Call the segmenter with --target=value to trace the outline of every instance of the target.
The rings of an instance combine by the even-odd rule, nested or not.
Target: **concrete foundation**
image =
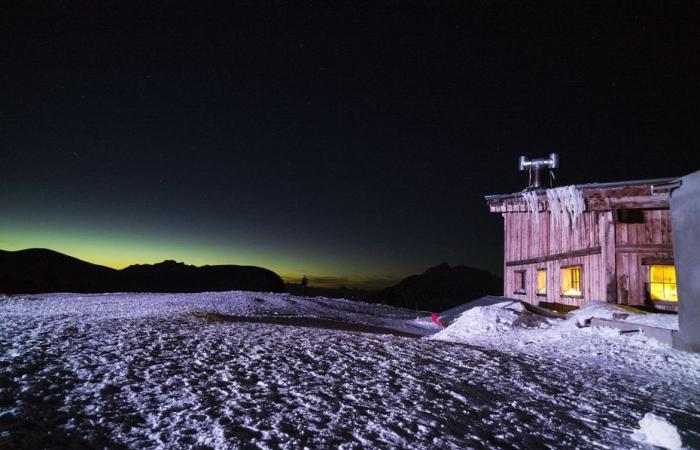
[[[678,308],[679,316],[679,332],[674,336],[673,347],[689,351],[700,352],[700,170],[681,178],[681,186],[671,192],[671,210],[673,250],[676,273],[679,302]]]

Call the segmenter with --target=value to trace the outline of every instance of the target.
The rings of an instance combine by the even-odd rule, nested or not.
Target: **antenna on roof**
[[[529,170],[529,185],[525,190],[532,190],[541,188],[540,170],[544,168],[550,168],[550,185],[553,178],[553,169],[559,168],[559,157],[557,153],[551,153],[548,158],[529,159],[525,156],[520,156],[518,159],[518,165],[519,171]]]

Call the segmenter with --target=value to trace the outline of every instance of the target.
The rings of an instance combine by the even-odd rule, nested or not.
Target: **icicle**
[[[585,203],[581,192],[572,185],[571,186],[549,189],[546,192],[552,219],[554,225],[562,224],[565,228],[570,226],[575,229],[579,219],[585,208]]]
[[[585,209],[585,202],[582,194],[579,190],[574,187],[576,186],[570,186],[572,193],[572,209],[571,211],[575,226]]]
[[[560,212],[560,207],[559,203],[558,196],[555,189],[547,189],[546,194],[548,199],[550,214],[550,219],[552,228],[553,228],[559,225],[561,215]]]
[[[569,210],[569,203],[570,205],[568,187],[564,187],[557,190],[557,194],[559,198],[559,202],[562,216],[564,223],[564,227],[567,228],[571,226],[571,218]]]
[[[540,220],[538,194],[533,191],[528,192],[523,192],[522,195],[527,205],[528,210],[531,214],[533,221],[538,228]]]

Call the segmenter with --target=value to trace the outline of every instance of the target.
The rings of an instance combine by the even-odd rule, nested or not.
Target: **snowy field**
[[[412,311],[341,300],[309,299],[277,294],[234,292],[202,294],[116,294],[94,295],[61,294],[0,298],[0,448],[155,448],[575,448],[651,448],[632,436],[645,414],[652,413],[669,421],[680,434],[684,448],[700,448],[700,356],[679,352],[639,336],[625,336],[573,326],[573,321],[543,322],[524,330],[493,311],[474,310],[434,337],[419,338],[267,324],[211,321],[194,314],[211,312],[246,317],[300,317],[337,320],[423,335],[439,331],[432,324],[417,320]]]

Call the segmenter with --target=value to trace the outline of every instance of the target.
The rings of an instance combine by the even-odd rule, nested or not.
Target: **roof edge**
[[[659,184],[672,182],[680,179],[682,177],[666,177],[664,178],[635,180],[611,182],[606,182],[600,183],[598,182],[573,185],[577,188],[582,189],[605,188],[651,184]],[[485,195],[484,199],[488,201],[511,198],[521,195],[525,190],[513,193],[505,194]],[[540,188],[529,192],[539,192],[543,193],[548,189],[544,188]]]

